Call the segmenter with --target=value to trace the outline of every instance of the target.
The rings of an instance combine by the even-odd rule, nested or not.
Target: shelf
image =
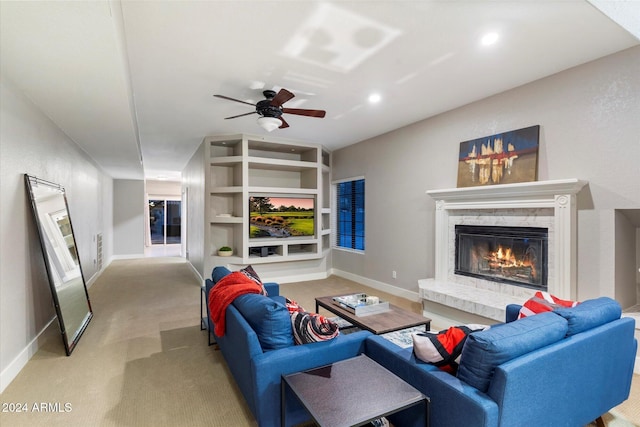
[[[327,207],[330,193],[330,153],[317,144],[299,142],[265,136],[239,134],[224,136],[205,137],[204,157],[206,205],[204,247],[208,254],[205,263],[223,264],[272,263],[316,259],[327,255],[324,249],[329,241],[329,217],[331,210]],[[316,231],[314,236],[250,240],[248,234],[249,225],[248,198],[252,196],[277,197],[302,197],[314,198],[316,202]],[[216,251],[221,245],[234,247],[235,255],[231,257],[218,257]],[[260,247],[269,247],[270,256],[261,256]],[[221,214],[228,214],[231,216],[217,216]]]
[[[215,187],[211,188],[211,194],[220,193],[242,193],[243,189],[243,187],[239,186],[230,186],[228,187]]]
[[[236,264],[242,264],[244,260],[243,259],[243,258],[235,255],[229,256],[219,256],[216,254],[212,254],[212,256],[216,261],[215,260],[215,265]]]
[[[211,223],[242,223],[244,218],[235,216],[228,217],[218,216],[214,216],[211,221]]]
[[[213,166],[234,166],[240,164],[242,164],[242,160],[243,160],[242,156],[227,156],[225,157],[218,157],[210,159],[210,165]]]
[[[209,146],[210,158],[222,158],[240,155],[242,150],[242,135],[234,135],[230,136],[209,138],[208,142]]]
[[[254,169],[274,170],[283,171],[295,171],[299,172],[311,169],[317,169],[317,163],[313,162],[300,161],[262,158],[252,157],[248,157],[249,168]]]
[[[290,237],[286,238],[265,238],[251,239],[248,244],[249,247],[277,246],[288,246],[304,244],[313,244],[317,243],[316,239],[312,237],[307,238],[295,237]]]
[[[318,147],[314,145],[308,145],[296,142],[272,141],[261,139],[248,138],[248,155],[252,157],[259,157],[269,159],[292,160],[314,162],[318,162]]]
[[[321,160],[323,167],[323,169],[329,169],[331,164],[331,153],[325,150],[322,150],[321,155]]]

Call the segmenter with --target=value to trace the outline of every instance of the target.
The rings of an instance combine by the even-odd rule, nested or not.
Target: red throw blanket
[[[260,293],[262,289],[260,285],[240,272],[232,272],[216,283],[209,293],[208,299],[208,303],[211,319],[214,324],[214,332],[216,336],[223,336],[225,332],[225,314],[227,306],[232,303],[235,298],[241,295],[251,293]]]

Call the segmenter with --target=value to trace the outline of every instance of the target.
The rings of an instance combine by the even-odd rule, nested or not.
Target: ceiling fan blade
[[[280,106],[295,96],[294,94],[283,88],[279,91],[271,101],[271,105],[274,106]]]
[[[322,110],[297,109],[287,108],[283,108],[283,113],[299,115],[305,116],[322,118],[326,116],[326,111]]]
[[[257,105],[248,102],[232,98],[222,95],[215,94],[212,96],[216,97],[232,101],[238,102],[249,105],[253,106]]]
[[[284,119],[281,115],[279,118],[282,122],[282,123],[279,127],[279,129],[283,129],[289,127],[289,125]]]
[[[244,116],[255,114],[258,112],[254,111],[253,112],[241,114],[239,115],[228,117],[224,118],[227,119],[232,119]]]

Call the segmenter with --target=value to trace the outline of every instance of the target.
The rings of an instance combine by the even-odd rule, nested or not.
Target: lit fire
[[[537,275],[535,266],[532,260],[525,258],[521,259],[517,259],[511,248],[504,248],[500,245],[497,251],[491,252],[486,257],[487,260],[491,269],[498,269],[521,268],[523,267],[530,268],[530,274],[534,279]]]

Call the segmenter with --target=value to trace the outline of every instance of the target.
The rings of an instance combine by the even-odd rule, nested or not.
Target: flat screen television
[[[250,196],[249,201],[249,235],[250,239],[265,238],[284,238],[307,237],[315,235],[315,197],[294,197]]]

